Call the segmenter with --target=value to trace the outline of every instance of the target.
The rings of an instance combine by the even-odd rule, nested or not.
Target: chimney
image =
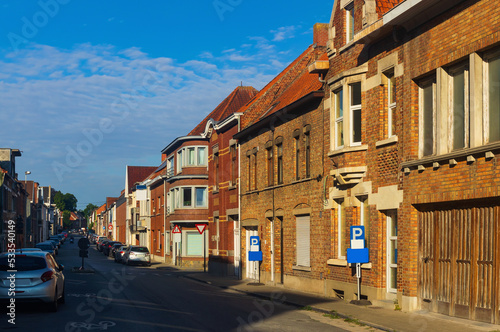
[[[328,39],[328,30],[329,24],[327,23],[315,23],[313,27],[313,43],[317,45],[318,46],[326,46]]]

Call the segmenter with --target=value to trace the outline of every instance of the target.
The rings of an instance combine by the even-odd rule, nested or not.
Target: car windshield
[[[43,269],[47,266],[44,257],[25,256],[21,255],[15,255],[15,270],[20,271],[29,271]],[[12,267],[9,266],[8,258],[8,256],[0,257],[0,271],[5,271],[12,270]]]
[[[135,247],[131,249],[131,251],[138,252],[149,252],[148,249],[149,248],[143,247]]]

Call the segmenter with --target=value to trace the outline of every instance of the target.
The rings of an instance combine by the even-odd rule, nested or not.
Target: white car
[[[53,312],[57,311],[59,303],[65,303],[65,281],[63,271],[64,267],[56,262],[55,258],[49,253],[42,251],[38,252],[32,251],[33,252],[14,253],[4,253],[0,254],[0,300],[11,302],[13,298],[15,302],[25,302],[40,301],[49,304],[49,310]]]

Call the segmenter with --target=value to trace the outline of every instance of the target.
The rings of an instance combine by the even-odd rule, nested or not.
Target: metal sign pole
[[[361,277],[361,265],[360,263],[356,263],[356,267],[357,285],[357,297],[358,301],[360,300],[361,290],[361,283],[360,285]]]
[[[201,234],[203,234],[204,242],[204,273],[206,273],[206,237],[204,232]]]

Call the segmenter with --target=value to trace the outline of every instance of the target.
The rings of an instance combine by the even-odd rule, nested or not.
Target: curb
[[[223,289],[230,289],[237,292],[255,297],[266,300],[269,300],[269,297],[257,293],[241,290],[231,286],[220,285],[216,285],[209,281],[203,280],[189,275],[185,275],[181,277],[209,285]],[[334,311],[330,311],[323,309],[311,306],[309,306],[310,309],[312,311],[323,314],[332,315],[336,315],[340,318],[346,320],[352,320],[353,317]],[[396,330],[384,327],[368,322],[356,319],[359,323],[369,327],[375,328],[382,331],[391,332]],[[296,307],[302,310],[309,310],[309,309],[304,309],[306,306],[285,299],[282,303],[288,305]]]

